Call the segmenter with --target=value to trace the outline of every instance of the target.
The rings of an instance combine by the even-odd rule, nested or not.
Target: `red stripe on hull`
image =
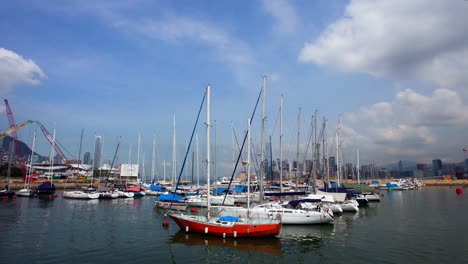
[[[275,236],[279,234],[281,230],[281,223],[277,223],[265,224],[267,223],[258,224],[240,223],[238,222],[231,226],[226,226],[218,224],[187,220],[173,215],[169,215],[176,223],[182,230],[186,230],[188,225],[188,232],[211,235],[215,236],[238,237],[266,237]]]

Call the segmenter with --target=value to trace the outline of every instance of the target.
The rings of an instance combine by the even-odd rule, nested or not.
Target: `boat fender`
[[[208,227],[205,227],[205,234],[208,234]]]

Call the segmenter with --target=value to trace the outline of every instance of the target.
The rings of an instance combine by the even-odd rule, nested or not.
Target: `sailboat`
[[[26,176],[24,186],[25,187],[17,192],[17,196],[28,197],[30,197],[34,195],[34,190],[30,189],[30,185],[32,173],[32,166],[34,153],[36,136],[37,134],[37,126],[36,124],[36,128],[34,131],[32,146],[30,159],[29,166]]]
[[[53,177],[51,176],[49,181],[47,181],[39,185],[36,190],[35,195],[46,198],[51,199],[54,197],[56,188],[54,184],[52,182]],[[49,160],[50,167],[49,168],[49,174],[52,175],[52,170],[54,163],[54,149],[55,147],[56,131],[54,127],[51,150]]]
[[[231,216],[227,215],[216,218],[211,209],[210,200],[210,192],[208,192],[208,203],[206,215],[195,215],[168,213],[169,217],[184,231],[208,235],[227,237],[264,237],[275,236],[279,234],[281,229],[281,222],[279,219],[263,218],[255,218],[248,215],[245,217]],[[206,128],[206,141],[207,181],[207,190],[210,190],[210,165],[211,161],[210,152],[210,85],[207,85],[205,96],[207,101]],[[249,148],[248,161],[248,180],[250,171],[250,150]],[[250,118],[249,120],[248,137],[250,138]]]
[[[297,208],[286,207],[290,204],[286,203],[271,202],[258,205],[251,208],[239,208],[233,207],[225,208],[222,213],[234,214],[244,216],[249,214],[264,218],[266,217],[279,218],[282,220],[282,224],[299,224],[303,225],[314,224],[322,224],[331,223],[334,221],[333,214],[330,210],[326,209],[322,210],[322,208],[318,206],[317,210],[304,210]],[[280,164],[282,160],[282,106],[283,98],[281,95],[280,112]],[[282,194],[282,169],[280,165],[280,189]]]
[[[84,200],[95,199],[99,198],[99,193],[94,191],[75,190],[73,191],[64,191],[62,195],[63,198],[74,199],[80,199]],[[83,135],[83,131],[82,129],[80,140],[80,144],[78,157],[79,161],[78,166],[78,171],[82,163],[81,162],[80,158],[81,156],[81,151]]]

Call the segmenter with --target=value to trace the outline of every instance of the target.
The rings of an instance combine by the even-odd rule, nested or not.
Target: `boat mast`
[[[360,173],[359,169],[360,171],[359,156],[359,148],[357,148],[357,168],[356,166],[357,174],[357,182],[359,186],[360,183]]]
[[[265,166],[264,161],[265,163],[264,147],[265,143],[264,134],[265,130],[266,114],[266,76],[264,75],[262,79],[262,116],[261,137],[261,160],[260,164],[261,164],[259,183],[259,200],[263,202],[264,196],[264,186],[263,182],[265,175]]]
[[[26,180],[25,182],[24,189],[29,189],[29,187],[32,175],[32,168],[34,152],[35,148],[35,144],[37,132],[37,123],[36,125],[33,136],[32,146],[30,160],[30,164],[28,172],[26,176]]]
[[[317,174],[316,176],[317,170],[317,121],[316,123],[317,117],[317,110],[315,110],[313,121],[313,163],[312,168],[313,172],[313,190],[315,195],[317,192]]]
[[[140,154],[141,148],[140,143],[141,145],[141,139],[140,132],[139,130],[138,137],[137,154],[137,164],[139,165],[140,163]],[[137,177],[137,183],[139,183],[140,167],[140,166],[138,166]],[[144,163],[143,165],[143,174],[144,172]]]
[[[248,137],[247,156],[247,207],[249,211],[250,209],[250,171],[251,165],[250,167],[251,151],[251,143],[250,124],[250,117],[248,120],[248,128],[247,133],[248,133],[247,137]],[[249,213],[248,214],[249,216]]]
[[[198,190],[200,185],[199,184],[199,151],[198,138],[198,134],[195,135],[196,145],[196,162],[197,178],[197,190]]]
[[[54,155],[55,155],[54,151],[55,145],[56,129],[54,127],[53,133],[53,137],[51,150],[50,154],[49,161],[51,165],[49,168],[49,173],[51,178],[51,182],[52,182],[53,176],[53,169],[52,169],[54,162]]]
[[[174,186],[176,179],[176,117],[174,112],[173,117],[173,151],[172,170],[172,175],[171,186]],[[175,189],[174,191],[176,191]]]
[[[153,142],[152,155],[151,172],[152,181],[154,181],[155,177],[155,146],[156,136],[154,133],[153,138]]]
[[[324,169],[325,179],[327,179],[327,185],[329,184],[329,178],[330,170],[329,172],[330,167],[328,153],[328,147],[327,128],[327,119],[324,119],[323,130],[323,139],[324,157],[324,164],[325,168]],[[323,186],[327,189],[329,186]]]
[[[300,133],[300,123],[301,109],[299,106],[298,117],[298,123],[297,140],[296,158],[296,191],[298,191],[299,173],[299,151]]]
[[[283,95],[281,95],[280,100],[280,156],[279,165],[278,167],[280,171],[280,190],[281,194],[283,192],[282,177],[282,143],[283,137],[282,118],[283,100]]]
[[[208,85],[206,89],[207,103],[206,124],[206,152],[207,172],[207,221],[210,217],[210,207],[211,209],[210,202],[210,85]]]

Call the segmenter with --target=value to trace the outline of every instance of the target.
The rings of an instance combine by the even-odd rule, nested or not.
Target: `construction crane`
[[[31,120],[28,120],[21,123],[9,128],[2,131],[0,131],[0,140],[15,133],[20,129],[26,126],[27,124],[35,122]]]
[[[42,124],[38,121],[35,122],[39,125],[46,138],[49,142],[54,148],[54,149],[57,153],[63,162],[68,165],[69,164],[71,163],[69,161],[58,145],[56,139],[54,143],[54,139],[52,136]]]
[[[16,155],[17,155],[19,160],[22,161],[21,149],[20,144],[16,144],[19,140],[18,134],[15,132],[17,131],[16,126],[11,108],[7,99],[4,99],[5,104],[6,108],[6,112],[8,117],[9,125],[12,132],[11,134],[14,141],[14,143],[16,147]]]

